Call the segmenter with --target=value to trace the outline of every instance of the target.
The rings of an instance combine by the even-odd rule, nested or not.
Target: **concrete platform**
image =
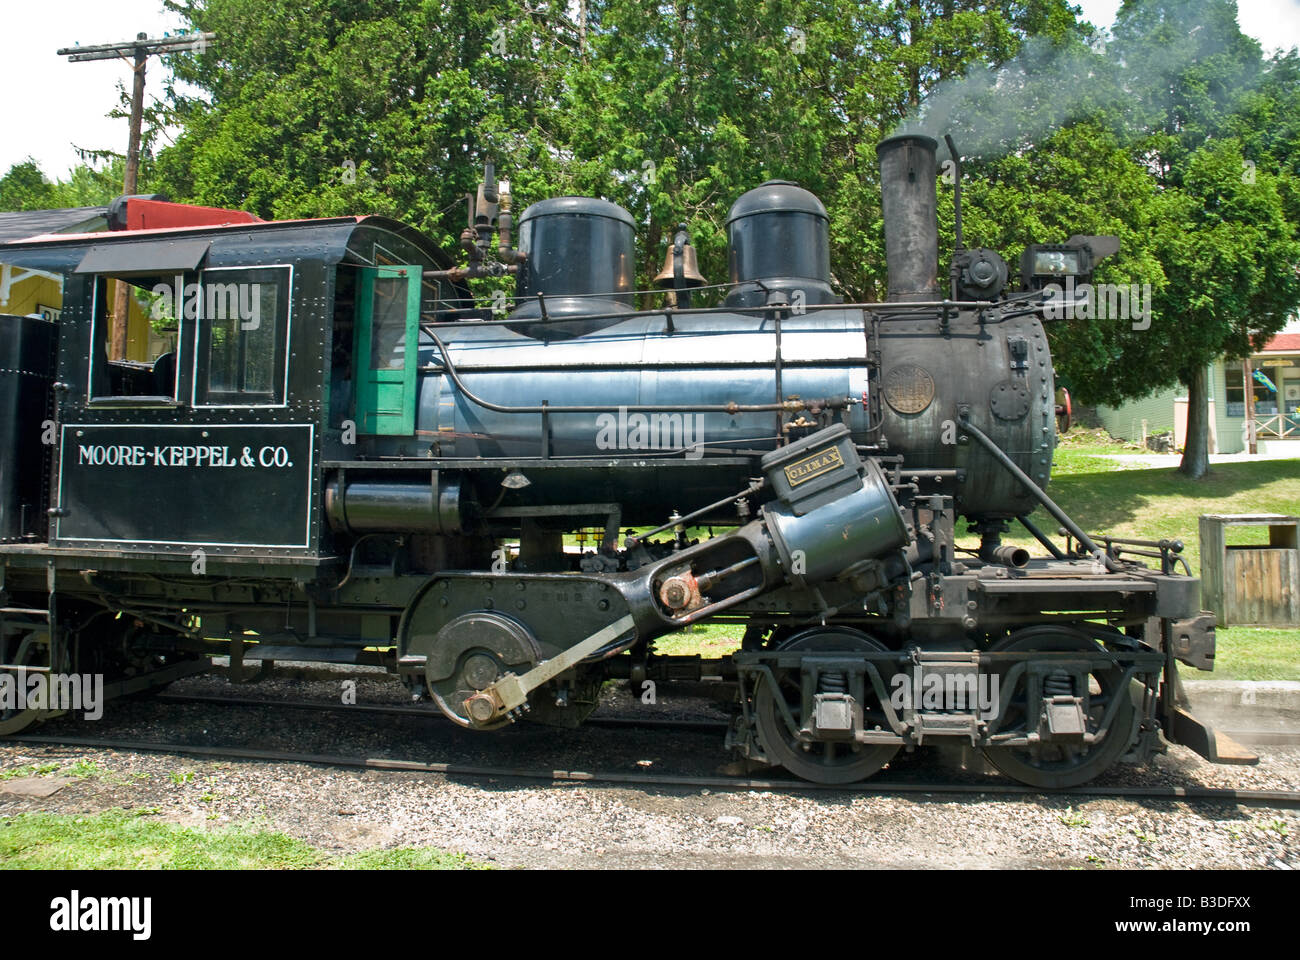
[[[1300,681],[1183,681],[1191,706],[1191,712],[1199,719],[1212,725],[1244,743],[1255,744],[1300,742]]]

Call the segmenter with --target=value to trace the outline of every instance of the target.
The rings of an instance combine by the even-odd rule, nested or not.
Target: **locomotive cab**
[[[442,281],[422,282],[422,274],[447,265],[413,230],[379,218],[225,225],[49,238],[9,246],[7,260],[64,276],[64,302],[57,332],[55,435],[49,451],[52,488],[47,544],[119,555],[189,555],[198,550],[230,571],[263,563],[319,565],[333,555],[319,507],[324,460],[354,456],[358,446],[344,442],[344,423],[356,423],[355,435],[412,435],[416,356],[403,348],[413,341],[421,310],[435,314],[452,286]],[[146,363],[111,359],[110,282],[130,284],[130,294],[146,308],[164,347]]]

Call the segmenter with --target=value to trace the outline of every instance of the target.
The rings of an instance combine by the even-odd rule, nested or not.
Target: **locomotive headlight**
[[[1022,280],[1026,289],[1041,289],[1049,283],[1060,283],[1069,277],[1081,278],[1091,273],[1092,265],[1086,249],[1062,245],[1031,245],[1026,248],[1021,261]]]
[[[1078,275],[1081,271],[1081,259],[1080,252],[1076,250],[1067,251],[1038,249],[1034,251],[1033,260],[1033,275],[1038,276],[1062,277],[1070,275]]]
[[[1118,237],[1107,235],[1074,235],[1063,244],[1029,244],[1021,257],[1021,277],[1025,289],[1041,289],[1051,282],[1059,284],[1072,276],[1077,280],[1083,280],[1092,274],[1099,261],[1120,251]]]

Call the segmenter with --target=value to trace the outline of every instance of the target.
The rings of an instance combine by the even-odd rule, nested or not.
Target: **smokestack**
[[[888,138],[878,145],[877,152],[881,170],[882,207],[885,232],[889,301],[919,301],[937,299],[939,295],[936,166],[937,140],[923,135],[905,134]]]

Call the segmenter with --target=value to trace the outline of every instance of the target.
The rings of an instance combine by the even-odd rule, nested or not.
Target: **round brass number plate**
[[[935,393],[935,383],[930,373],[919,365],[908,363],[893,367],[885,377],[884,391],[887,402],[897,412],[905,414],[913,414],[921,412],[927,408],[933,400]]]

